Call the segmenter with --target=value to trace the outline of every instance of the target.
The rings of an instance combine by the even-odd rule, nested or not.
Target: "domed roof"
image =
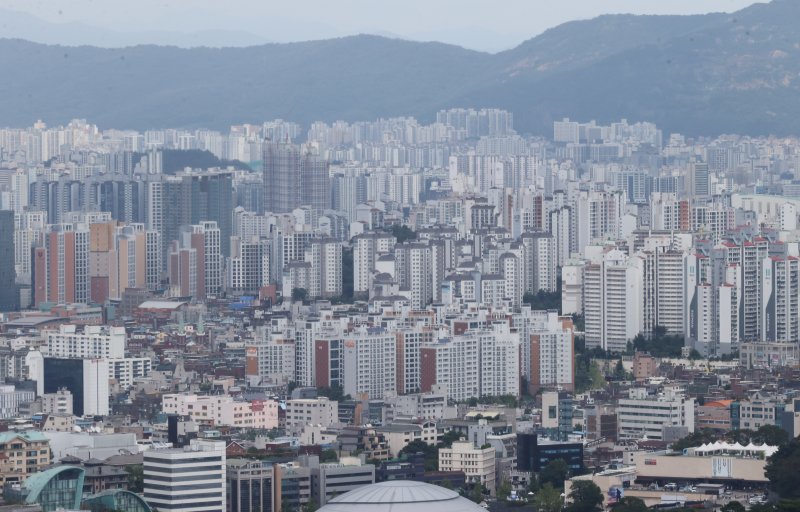
[[[477,512],[485,509],[460,496],[457,492],[422,482],[395,480],[370,485],[357,489],[331,499],[319,512],[355,512],[360,510],[379,512],[402,512],[406,511],[421,512]]]

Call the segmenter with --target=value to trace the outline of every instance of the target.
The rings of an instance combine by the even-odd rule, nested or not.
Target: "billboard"
[[[712,476],[716,478],[733,478],[732,472],[733,460],[729,457],[712,457]]]

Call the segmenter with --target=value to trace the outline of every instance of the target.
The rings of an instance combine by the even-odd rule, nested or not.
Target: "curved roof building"
[[[32,475],[28,478],[18,487],[10,487],[5,490],[4,494],[7,501],[14,503],[37,504],[42,507],[43,512],[50,512],[59,509],[76,510],[80,509],[85,473],[84,468],[64,465],[52,468]]]
[[[90,496],[84,500],[82,506],[86,509],[96,512],[106,512],[110,511],[129,512],[152,512],[151,508],[144,500],[141,496],[129,491],[118,489],[112,489]]]
[[[398,480],[394,480],[366,486],[346,493],[330,500],[319,512],[471,512],[485,511],[484,509],[453,491],[437,486],[421,482]]]

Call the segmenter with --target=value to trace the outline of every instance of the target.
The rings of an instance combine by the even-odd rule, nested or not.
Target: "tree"
[[[626,374],[623,364],[623,363],[622,359],[619,359],[616,364],[614,372],[614,376],[615,380],[625,380]]]
[[[635,351],[647,352],[656,357],[680,357],[682,349],[684,345],[684,340],[682,336],[674,335],[668,335],[666,329],[661,326],[655,326],[652,332],[649,336],[639,333],[633,340],[631,348]]]
[[[512,490],[512,486],[508,480],[504,479],[500,483],[497,488],[496,493],[497,498],[503,501],[507,500],[510,495]]]
[[[336,450],[330,449],[326,449],[321,452],[320,457],[320,462],[324,463],[331,462],[338,462],[338,456]]]
[[[403,225],[396,224],[391,227],[391,234],[397,239],[397,243],[402,243],[408,240],[415,240],[417,237],[417,233],[415,232],[407,226]]]
[[[433,482],[434,484],[446,489],[453,490],[453,486],[452,482],[448,479],[444,479],[444,480]]]
[[[737,501],[731,501],[725,505],[719,510],[722,512],[746,512],[746,507]]]
[[[306,512],[316,512],[319,508],[319,506],[316,501],[312,498],[311,498],[307,504],[303,507],[303,511]]]
[[[672,444],[672,449],[676,451],[681,451],[687,448],[697,447],[708,443],[712,443],[718,439],[718,435],[709,429],[702,429],[689,434],[688,435]]]
[[[339,402],[351,399],[350,395],[345,395],[342,386],[336,386],[334,387],[322,387],[317,389],[317,395],[321,397],[326,397],[330,400]]]
[[[403,456],[408,457],[417,453],[422,453],[424,458],[425,471],[438,471],[438,449],[421,440],[415,440],[406,445],[397,455],[401,457]]]
[[[132,492],[139,493],[143,492],[143,464],[133,464],[125,467],[125,470],[128,475],[128,489]]]
[[[797,470],[800,466],[800,440],[794,439],[788,443],[783,445],[768,461],[765,469],[765,473],[770,483],[771,489],[784,499],[795,499],[800,498],[800,474]]]
[[[789,441],[789,435],[786,431],[779,427],[774,425],[764,425],[756,430],[751,437],[751,442],[758,444],[766,444],[772,446],[781,446],[785,444]]]
[[[636,497],[624,497],[612,508],[616,512],[647,512],[648,508],[644,501]]]
[[[558,490],[556,490],[550,483],[545,483],[534,497],[533,502],[536,508],[540,512],[559,512],[563,506],[563,500]]]
[[[539,480],[542,485],[549,483],[556,489],[563,489],[565,480],[569,477],[569,468],[566,462],[562,459],[556,459],[549,462],[545,467],[541,469],[539,476]]]
[[[475,483],[470,491],[468,498],[472,501],[478,504],[484,501],[484,486],[480,483]]]
[[[306,302],[308,297],[308,291],[304,288],[293,288],[291,296],[293,302]]]
[[[588,480],[578,480],[573,482],[569,497],[571,502],[567,508],[567,512],[592,512],[602,510],[602,506],[604,499],[601,489],[593,482]]]
[[[552,310],[561,311],[561,291],[551,292],[547,292],[543,290],[539,290],[536,294],[528,292],[523,295],[523,303],[530,305],[533,310]]]
[[[448,448],[452,447],[453,442],[460,440],[462,436],[461,434],[453,430],[450,430],[442,435],[441,440],[437,446],[439,448]]]

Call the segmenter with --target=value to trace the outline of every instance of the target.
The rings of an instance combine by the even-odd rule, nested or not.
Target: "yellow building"
[[[0,433],[0,493],[6,482],[22,482],[32,475],[43,470],[51,464],[51,452],[48,439],[40,432],[31,431],[27,432],[6,432]]]

